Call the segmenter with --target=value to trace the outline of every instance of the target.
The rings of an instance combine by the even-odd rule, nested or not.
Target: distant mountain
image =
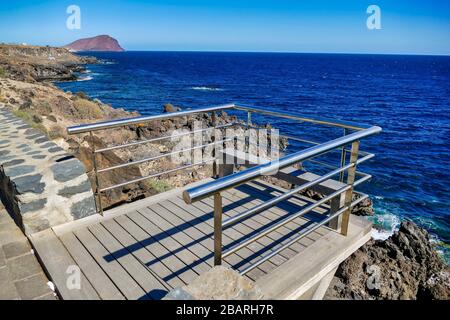
[[[95,37],[80,39],[75,41],[63,47],[75,52],[80,51],[101,51],[120,52],[125,51],[120,45],[117,40],[113,38],[108,35],[100,35]]]

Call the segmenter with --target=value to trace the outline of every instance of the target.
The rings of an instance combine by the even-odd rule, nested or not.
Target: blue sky
[[[118,0],[102,1],[73,0],[69,1],[19,0],[12,1],[0,0],[0,42],[14,42],[44,45],[63,45],[80,38],[103,34],[108,34],[118,39],[126,50],[175,50],[324,52],[383,53],[433,54],[450,54],[450,1],[418,0],[337,0],[333,1],[253,0],[188,0],[122,1]],[[81,8],[81,30],[66,29],[66,8],[73,3]],[[367,7],[373,3],[381,8],[381,30],[370,30],[366,27]]]

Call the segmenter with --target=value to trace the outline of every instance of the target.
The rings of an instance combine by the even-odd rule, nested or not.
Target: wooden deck
[[[40,259],[63,299],[160,299],[172,288],[187,284],[213,266],[213,199],[206,199],[188,206],[181,198],[181,190],[173,190],[168,192],[105,212],[105,217],[96,215],[29,236]],[[321,227],[250,272],[245,276],[264,285],[276,279],[280,284],[286,281],[284,274],[292,274],[292,261],[305,262],[309,268],[313,268],[314,250],[305,261],[301,253],[310,251],[314,244],[329,238],[329,242],[317,261],[327,270],[339,262],[333,254],[340,248],[329,245],[351,240],[353,236],[345,237],[325,227]],[[237,270],[241,270],[287,241],[301,230],[323,217],[324,208],[318,208],[315,212],[294,220],[283,227],[225,259],[224,264]],[[242,241],[281,219],[298,211],[308,203],[306,198],[296,196],[268,210],[222,232],[224,249]],[[224,216],[232,216],[281,193],[280,188],[259,180],[223,192]],[[367,240],[371,225],[358,220],[357,227],[351,226],[355,231],[355,241]],[[73,264],[81,269],[81,289],[72,289],[66,285],[73,271]],[[277,292],[272,290],[272,296],[279,299],[287,284]],[[311,282],[309,278],[295,281]],[[350,247],[350,242],[344,245]]]

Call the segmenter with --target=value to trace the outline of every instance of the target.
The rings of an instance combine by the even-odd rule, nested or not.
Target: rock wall
[[[0,197],[8,210],[25,233],[29,234],[43,230],[53,226],[88,216],[96,212],[94,197],[90,182],[86,174],[84,165],[78,160],[51,141],[40,131],[34,129],[23,121],[12,114],[4,105],[0,104]]]
[[[215,266],[195,279],[188,285],[180,288],[176,288],[169,292],[164,298],[166,300],[261,300],[265,298],[260,288],[253,282],[238,273],[234,270],[221,266]]]

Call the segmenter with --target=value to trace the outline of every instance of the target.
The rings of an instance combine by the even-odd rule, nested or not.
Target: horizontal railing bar
[[[347,185],[343,187],[323,198],[318,200],[314,203],[301,210],[295,214],[291,216],[287,217],[271,227],[267,228],[254,236],[246,240],[223,252],[222,255],[223,258],[243,248],[264,236],[276,230],[284,225],[301,216],[313,210],[319,206],[355,186],[358,185],[371,178],[370,174],[369,176],[358,179],[353,185]]]
[[[319,142],[302,139],[291,135],[281,134],[277,135],[281,138],[284,138],[307,143],[309,144],[318,145],[322,144]],[[247,128],[256,129],[261,129],[258,127],[253,125],[249,125],[245,123],[238,123],[237,121],[236,125],[243,126]],[[358,155],[360,156],[364,156],[370,154],[370,153],[365,151],[359,150]],[[334,150],[330,150],[330,152],[337,152],[341,153],[343,149],[332,149]],[[351,151],[352,150],[346,149],[345,148],[345,152],[350,153]]]
[[[345,166],[334,170],[318,178],[289,190],[289,191],[273,198],[241,213],[237,215],[231,217],[227,219],[223,222],[223,228],[227,228],[244,219],[255,215],[263,211],[272,207],[278,203],[291,197],[297,193],[303,190],[314,186],[332,177],[337,174],[346,170],[354,166],[355,165],[351,163]]]
[[[149,175],[132,180],[127,181],[122,183],[107,187],[99,190],[99,192],[102,192],[121,187],[130,184],[135,183],[152,178],[158,177],[162,175],[186,169],[197,166],[204,165],[210,162],[214,162],[216,160],[214,159],[209,159],[207,160],[206,160],[191,164],[176,168],[168,170],[154,174]]]
[[[224,258],[238,251],[281,227],[295,219],[309,212],[324,203],[328,201],[346,191],[350,189],[352,185],[346,185],[346,186],[338,190],[308,206],[295,214],[285,218],[276,224],[268,228],[267,228],[253,236],[244,241],[239,243],[227,250],[222,253],[222,257]]]
[[[334,176],[344,171],[349,169],[356,164],[350,163],[343,167],[338,168],[318,178],[303,184],[292,189],[287,192],[273,198],[256,206],[241,213],[231,217],[227,219],[223,222],[223,228],[227,228],[242,220],[255,215],[274,206],[278,203],[291,197],[297,193],[303,190],[314,186],[329,179]],[[360,163],[366,161],[367,157],[359,159],[362,161]]]
[[[299,141],[311,144],[318,145],[321,143],[319,142],[311,141],[295,137],[296,136],[281,134],[279,136],[283,138],[291,139],[292,140]],[[370,153],[360,150],[359,149],[358,155],[359,155],[363,156],[368,154]],[[346,149],[344,150],[348,153],[352,152],[350,151],[352,150]],[[343,150],[339,150],[335,149],[333,151],[341,152]]]
[[[107,151],[109,151],[122,148],[130,147],[143,144],[159,141],[170,138],[176,138],[202,132],[205,132],[214,129],[221,129],[235,125],[237,123],[229,123],[227,124],[226,124],[214,127],[211,127],[204,129],[195,130],[183,133],[173,135],[154,138],[145,140],[128,143],[119,145],[116,145],[108,147],[95,150],[95,153],[101,153]]]
[[[234,108],[236,104],[224,104],[224,105],[195,109],[191,110],[181,111],[170,113],[164,113],[159,115],[149,116],[143,116],[131,118],[120,119],[89,124],[86,124],[68,127],[67,132],[69,135],[101,130],[124,126],[137,124],[151,121],[168,119],[181,117],[194,114],[225,110]]]
[[[314,224],[309,229],[308,227],[297,236],[273,251],[254,263],[249,266],[240,272],[241,275],[245,275],[247,273],[260,265],[266,261],[269,260],[282,251],[289,247],[293,244],[298,241],[302,238],[308,235],[320,227],[326,224],[330,221],[334,219],[343,213],[347,210],[355,206],[362,201],[369,197],[365,194],[364,196],[354,201],[348,206],[342,208],[333,214],[318,223]]]
[[[325,166],[333,169],[340,168],[339,166],[333,165],[321,161],[309,159],[303,162],[307,162],[306,161],[310,162]],[[374,154],[368,154],[368,155],[360,159],[364,159],[364,161],[368,160],[374,157]],[[355,174],[360,175],[367,175],[364,173],[359,171],[355,171]],[[357,164],[361,163],[362,162],[357,162]]]
[[[331,150],[348,144],[377,133],[381,131],[380,127],[374,126],[374,127],[353,133],[301,151],[287,155],[276,160],[249,168],[245,170],[220,178],[197,187],[194,187],[183,192],[183,197],[186,203],[191,203],[207,197],[213,194],[239,185],[264,175],[270,175],[278,170],[303,161],[318,155],[323,154]]]
[[[97,170],[97,173],[101,173],[126,167],[143,163],[148,162],[162,158],[185,152],[191,151],[204,148],[213,145],[215,145],[231,141],[233,139],[225,139],[223,140],[214,142],[202,145],[184,149],[179,150],[172,152],[159,155],[129,162],[120,164],[113,166],[100,169]]]
[[[371,126],[363,124],[356,123],[348,121],[339,121],[321,118],[311,118],[303,117],[299,115],[288,112],[283,111],[282,113],[273,111],[265,110],[264,109],[251,106],[247,106],[241,104],[235,105],[234,109],[244,111],[248,111],[256,113],[268,115],[281,118],[285,118],[295,120],[312,123],[344,128],[356,130],[361,130],[370,128]]]

